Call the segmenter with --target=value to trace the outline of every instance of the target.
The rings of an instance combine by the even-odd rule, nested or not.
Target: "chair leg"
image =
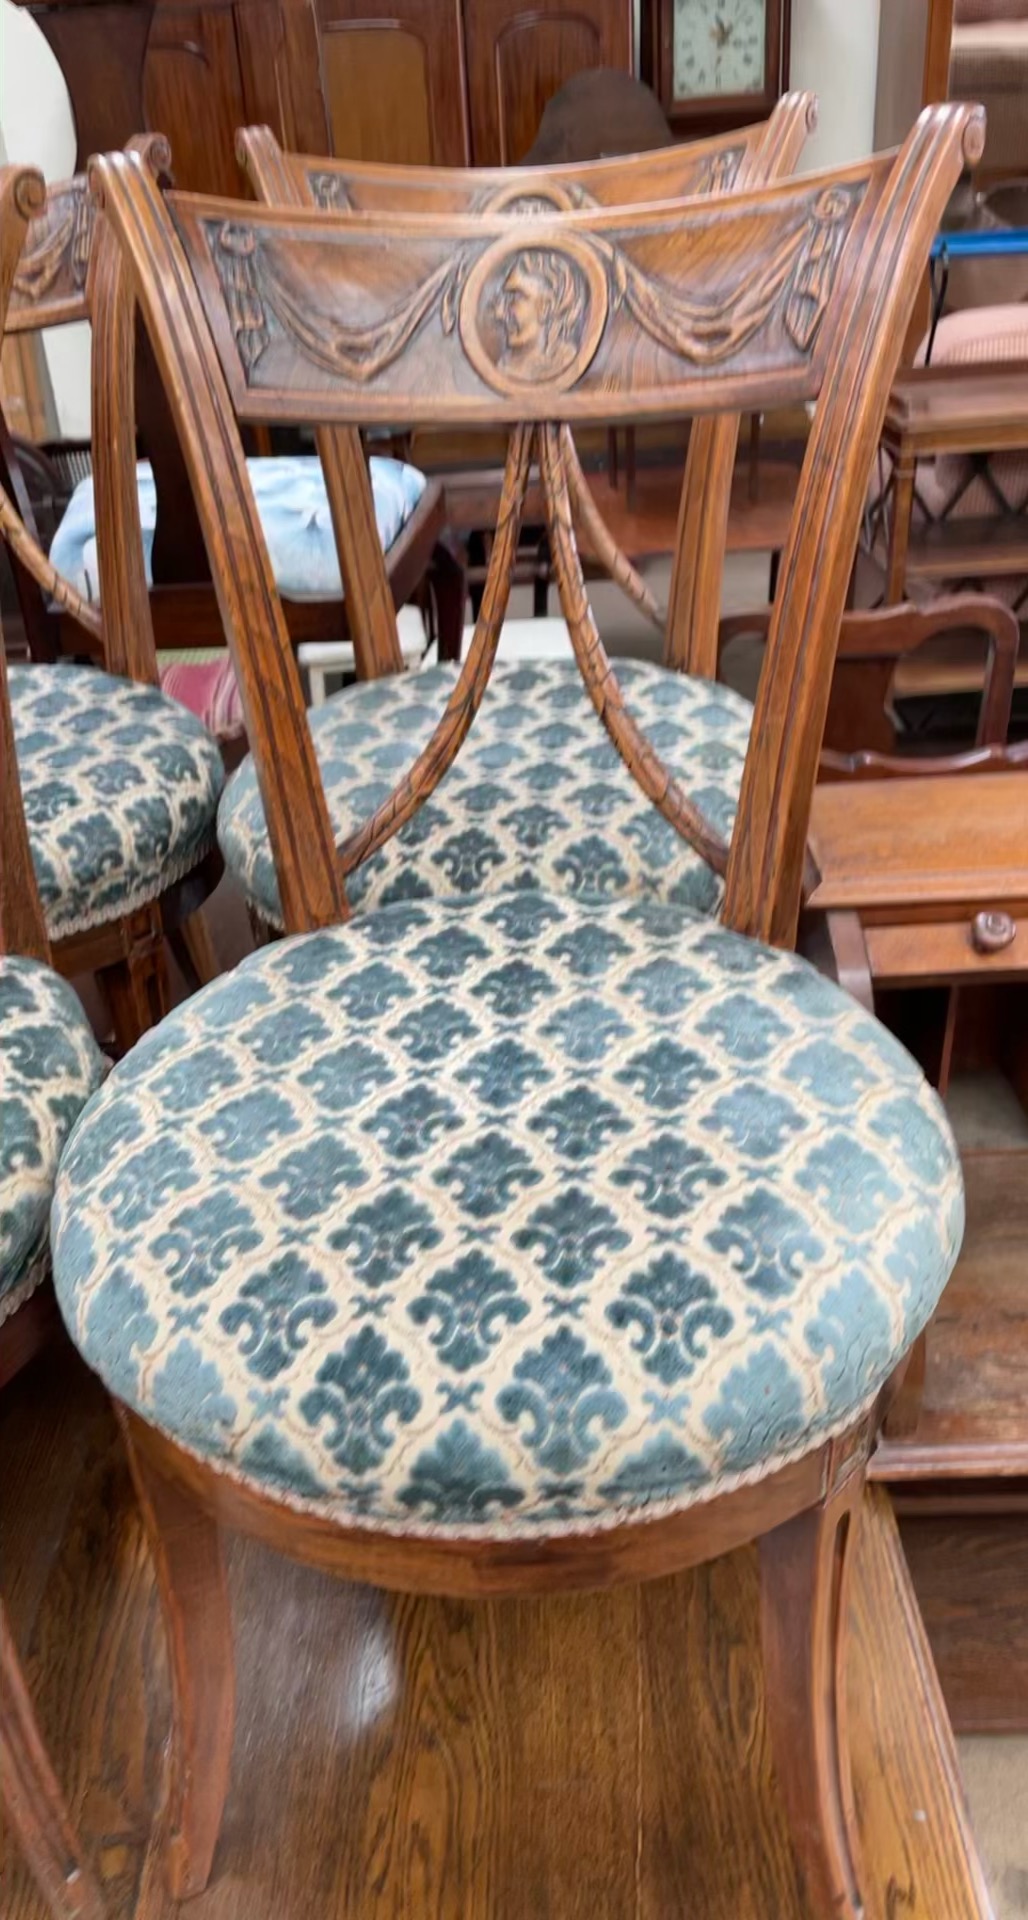
[[[85,1860],[44,1747],[4,1609],[0,1603],[0,1797],[25,1858],[52,1913],[62,1920],[103,1920],[104,1911],[99,1888]]]
[[[776,1774],[786,1807],[793,1843],[811,1910],[821,1920],[860,1920],[863,1913],[859,1848],[853,1802],[848,1741],[845,1661],[848,1609],[848,1580],[865,1476],[865,1446],[845,1478],[819,1504],[761,1537],[761,1622],[768,1720]]]
[[[127,951],[124,958],[103,969],[98,977],[109,1001],[113,1018],[115,1045],[120,1058],[145,1034],[165,1016],[169,1005],[168,975],[164,951],[164,933],[159,908],[143,908],[127,924]]]
[[[905,1440],[914,1437],[919,1423],[926,1383],[928,1330],[926,1327],[918,1337],[910,1351],[901,1373],[895,1379],[895,1392],[885,1411],[882,1427],[883,1436],[889,1440]]]
[[[202,1892],[209,1879],[229,1784],[234,1719],[235,1681],[229,1596],[217,1525],[178,1480],[172,1479],[154,1457],[145,1425],[123,1409],[118,1411],[156,1570],[169,1649],[172,1693],[172,1726],[162,1816],[167,1884],[173,1899],[182,1900]]]
[[[168,935],[168,943],[191,993],[212,982],[220,971],[208,925],[202,909],[198,909],[183,922],[172,929]]]
[[[430,578],[438,632],[438,658],[440,662],[459,662],[461,657],[467,595],[466,569],[460,558],[445,544],[439,542],[434,551]]]

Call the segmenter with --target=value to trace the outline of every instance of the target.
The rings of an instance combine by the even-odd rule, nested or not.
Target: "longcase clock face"
[[[767,0],[675,0],[673,20],[673,96],[677,100],[764,92],[765,86],[766,21]]]

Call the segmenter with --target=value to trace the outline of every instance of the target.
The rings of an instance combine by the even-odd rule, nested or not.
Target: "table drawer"
[[[960,919],[863,926],[872,976],[877,986],[914,984],[940,980],[985,979],[1005,980],[1028,977],[1028,912],[1010,913],[999,907],[984,914]],[[991,935],[992,949],[986,945]]]

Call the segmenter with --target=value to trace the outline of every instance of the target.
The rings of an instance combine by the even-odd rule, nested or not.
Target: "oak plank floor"
[[[798,1895],[767,1744],[757,1633],[757,1556],[749,1549],[690,1575],[607,1596],[479,1604],[405,1599],[347,1587],[234,1539],[229,1554],[238,1642],[239,1708],[232,1787],[211,1887],[180,1912],[190,1920],[671,1920],[815,1920]],[[0,1400],[0,1536],[4,1587],[53,1760],[105,1889],[111,1920],[171,1920],[152,1829],[167,1712],[166,1667],[153,1584],[112,1422],[101,1395],[69,1352],[56,1351],[28,1370]],[[868,1861],[868,1920],[971,1920],[990,1911],[932,1665],[884,1492],[869,1495],[855,1581],[851,1708],[858,1806]],[[5,1920],[46,1920],[39,1900],[6,1835],[0,1845],[0,1908]]]

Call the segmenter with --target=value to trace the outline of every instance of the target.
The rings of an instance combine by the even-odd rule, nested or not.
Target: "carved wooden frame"
[[[285,153],[268,127],[245,128],[237,136],[237,155],[260,200],[273,207],[305,206],[372,219],[381,214],[503,213],[530,216],[614,205],[622,207],[765,184],[790,173],[818,116],[815,96],[797,91],[781,98],[768,121],[704,141],[613,160],[545,168],[469,170],[373,165]],[[693,424],[682,487],[678,531],[668,610],[662,610],[630,561],[617,547],[595,504],[569,431],[561,449],[574,507],[600,562],[637,608],[664,635],[664,664],[714,678],[721,578],[739,421],[724,417]],[[366,481],[361,489],[344,429],[323,431],[318,439],[340,548],[374,568],[374,545],[356,524],[348,541],[342,523],[345,517],[366,519],[370,506]],[[394,623],[380,578],[365,586],[370,627],[363,641],[378,671],[396,671],[400,658]]]

